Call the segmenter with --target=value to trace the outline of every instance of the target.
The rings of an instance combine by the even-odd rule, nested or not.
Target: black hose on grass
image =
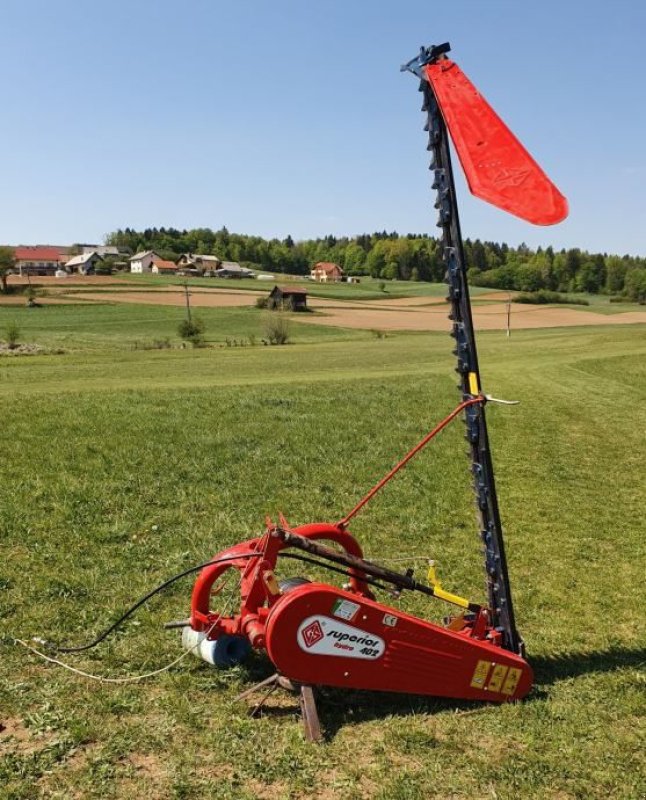
[[[224,563],[242,558],[246,559],[262,557],[263,553],[251,553],[232,556],[206,562],[183,571],[177,574],[160,584],[145,595],[134,604],[111,625],[92,641],[83,645],[75,646],[62,646],[55,643],[46,642],[46,644],[61,653],[76,653],[92,649],[103,641],[120,626],[136,611],[150,599],[181,578],[215,564]],[[350,571],[295,553],[279,552],[279,556],[308,563],[343,575],[347,577],[354,577]],[[384,591],[389,592],[388,588],[367,576],[363,576],[362,581]]]
[[[144,604],[155,595],[162,591],[175,582],[183,577],[192,573],[197,572],[209,566],[243,558],[255,558],[260,557],[263,553],[250,553],[213,560],[204,563],[190,568],[173,576],[152,590],[135,603],[110,626],[106,629],[94,640],[86,644],[78,646],[61,646],[54,643],[47,643],[59,652],[64,653],[75,653],[84,651],[95,647],[105,639],[129,617]]]

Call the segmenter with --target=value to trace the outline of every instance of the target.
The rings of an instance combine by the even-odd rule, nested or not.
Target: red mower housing
[[[530,690],[534,676],[526,660],[500,646],[500,634],[492,627],[487,609],[453,618],[446,627],[413,616],[376,600],[362,574],[354,567],[346,589],[312,581],[281,587],[276,576],[277,559],[290,547],[283,540],[284,528],[269,528],[264,535],[239,544],[214,556],[214,561],[231,560],[204,568],[196,582],[192,596],[191,628],[216,646],[215,663],[232,664],[245,657],[250,646],[266,653],[280,675],[295,683],[501,702],[521,699]],[[330,524],[310,524],[288,532],[292,542],[301,540],[333,542],[356,563],[363,561],[360,545],[346,529]],[[211,595],[219,579],[228,568],[240,572],[241,605],[236,614],[224,615],[209,608]]]

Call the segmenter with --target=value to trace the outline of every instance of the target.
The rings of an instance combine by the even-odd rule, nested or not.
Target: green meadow
[[[479,346],[484,388],[495,396],[522,401],[514,407],[488,406],[488,416],[517,620],[537,679],[526,701],[502,706],[405,696],[322,690],[318,706],[327,737],[320,747],[303,741],[296,697],[275,693],[257,717],[248,715],[255,701],[235,702],[236,695],[272,672],[261,655],[232,671],[219,671],[191,656],[157,677],[124,686],[95,682],[45,663],[14,642],[15,638],[81,643],[93,638],[135,600],[168,577],[263,529],[265,516],[283,513],[292,524],[336,520],[459,400],[449,337],[442,334],[374,334],[293,322],[290,345],[275,347],[262,345],[263,313],[255,309],[202,309],[209,348],[180,348],[176,332],[183,310],[168,307],[95,305],[0,309],[0,340],[7,323],[16,321],[23,340],[46,347],[46,355],[0,357],[0,394],[3,404],[0,476],[0,796],[9,800],[40,798],[223,798],[425,800],[429,798],[640,798],[646,796],[644,734],[646,637],[643,622],[645,556],[646,326],[577,328],[481,334]],[[458,420],[424,451],[355,519],[352,528],[368,556],[424,577],[426,559],[435,558],[444,588],[483,601],[484,581],[462,425]],[[187,616],[192,582],[189,576],[156,597],[101,646],[63,660],[92,674],[121,678],[156,670],[181,655],[178,632],[164,630],[163,622]],[[407,593],[383,600],[430,619],[441,619],[447,607]],[[290,561],[282,574],[321,577],[314,569]],[[168,338],[170,349],[147,349]]]

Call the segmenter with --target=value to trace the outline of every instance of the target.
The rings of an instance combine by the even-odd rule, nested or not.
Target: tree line
[[[349,237],[328,236],[296,242],[289,236],[282,240],[232,233],[223,227],[215,231],[208,228],[182,230],[160,227],[137,231],[127,228],[113,232],[106,237],[106,244],[128,247],[134,252],[153,249],[161,256],[174,260],[183,252],[217,255],[221,260],[235,261],[255,269],[299,275],[308,275],[312,265],[320,260],[338,263],[348,275],[369,275],[375,278],[439,282],[444,276],[441,240],[424,234],[400,235],[396,232],[380,232]],[[551,247],[532,249],[525,244],[515,247],[494,242],[465,239],[464,249],[469,278],[474,285],[525,292],[540,291],[607,293],[614,295],[625,295],[632,300],[646,302],[646,258],[587,252],[578,248],[555,250]]]

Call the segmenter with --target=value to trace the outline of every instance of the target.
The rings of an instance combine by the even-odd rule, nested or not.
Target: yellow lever
[[[471,606],[470,602],[465,598],[446,591],[441,588],[441,583],[437,576],[436,572],[435,561],[430,560],[428,574],[427,578],[433,589],[434,596],[445,601],[466,609],[469,609]]]

